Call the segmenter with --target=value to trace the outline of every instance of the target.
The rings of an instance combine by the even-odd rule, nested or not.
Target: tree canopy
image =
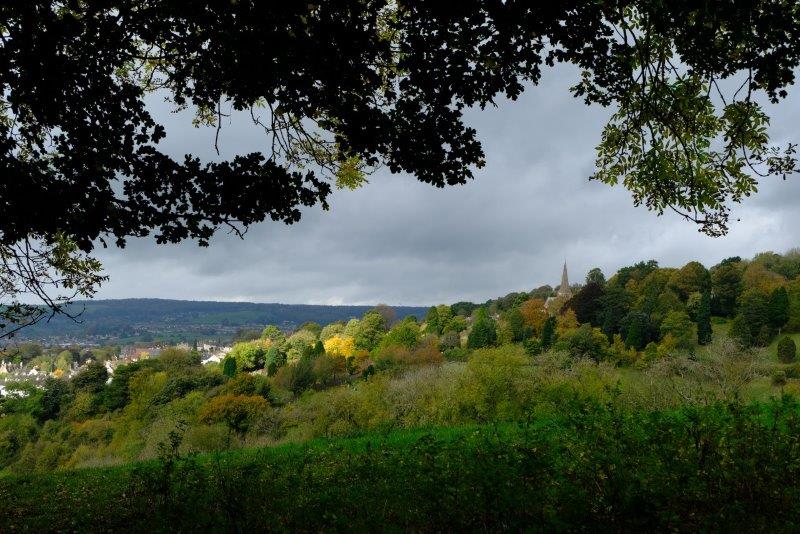
[[[587,103],[614,107],[615,112],[598,141],[596,180],[628,187],[635,201],[659,213],[670,209],[699,224],[704,232],[715,236],[727,232],[728,204],[756,192],[757,176],[784,176],[797,170],[794,144],[782,149],[772,146],[766,128],[769,119],[756,97],[761,94],[775,102],[786,96],[800,58],[800,19],[796,2],[768,0],[724,3],[621,1],[539,3],[465,1],[456,3],[341,0],[318,2],[193,2],[130,0],[41,0],[5,2],[0,9],[0,190],[0,247],[7,249],[30,239],[50,245],[62,238],[78,246],[73,255],[90,252],[98,242],[124,246],[128,238],[152,235],[159,244],[194,239],[203,245],[223,226],[242,235],[248,225],[265,220],[297,223],[303,206],[321,205],[326,210],[332,186],[357,187],[379,164],[438,187],[466,183],[485,162],[477,132],[463,121],[467,108],[491,106],[501,97],[514,99],[541,79],[545,68],[563,62],[577,66],[582,74],[570,91]],[[224,115],[246,112],[266,135],[265,150],[208,162],[191,153],[176,159],[160,149],[167,131],[146,105],[152,93],[196,114],[195,123],[220,130]],[[88,277],[90,287],[103,280]],[[9,274],[11,285],[22,280]]]

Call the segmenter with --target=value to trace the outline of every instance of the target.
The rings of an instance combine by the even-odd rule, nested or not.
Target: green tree
[[[695,326],[686,312],[670,311],[661,323],[660,330],[662,337],[670,335],[675,339],[675,347],[679,349],[690,350],[694,348],[696,336],[695,331]]]
[[[274,343],[282,343],[285,339],[285,335],[277,326],[273,325],[267,325],[261,333],[260,338],[263,339],[268,339]]]
[[[281,350],[276,346],[273,345],[268,348],[265,355],[265,361],[264,365],[269,376],[274,376],[278,369],[287,363],[287,354]]]
[[[769,327],[770,319],[770,296],[759,289],[752,288],[744,291],[740,297],[739,312],[748,326],[753,340],[760,334],[764,326]]]
[[[98,393],[102,391],[108,378],[108,372],[104,365],[97,362],[91,362],[82,369],[72,380],[73,387],[78,391],[83,391],[91,393]]]
[[[772,291],[769,302],[769,323],[772,328],[779,331],[785,326],[789,319],[790,304],[788,292],[785,287],[781,286]]]
[[[583,324],[578,328],[563,335],[555,346],[558,349],[566,350],[573,358],[590,358],[598,362],[606,359],[609,354],[609,342],[607,338],[601,330],[597,328],[593,328],[588,324]]]
[[[595,284],[602,288],[606,285],[606,279],[601,269],[596,267],[588,271],[586,278],[586,284]]]
[[[696,313],[697,331],[697,341],[699,345],[706,345],[710,343],[712,339],[711,310],[711,300],[710,291],[706,290],[702,295],[699,306]]]
[[[467,329],[468,325],[466,320],[463,316],[459,315],[455,315],[447,324],[444,329],[445,332],[453,332],[460,333]]]
[[[497,338],[496,329],[496,322],[488,314],[485,308],[479,308],[476,312],[475,319],[467,339],[467,348],[474,349],[494,346]]]
[[[315,358],[306,356],[301,358],[297,363],[291,366],[289,381],[289,390],[296,395],[298,395],[312,386],[315,380],[314,367]]]
[[[740,257],[732,257],[722,261],[719,265],[715,266],[711,269],[712,291],[712,313],[719,316],[728,317],[733,317],[735,313],[737,301],[742,290],[742,276],[743,270]]]
[[[700,293],[710,290],[711,286],[711,277],[709,272],[700,262],[692,261],[687,264],[673,274],[669,282],[670,289],[673,289],[682,301],[686,302],[690,295],[695,292]]]
[[[735,340],[743,347],[750,347],[753,343],[753,337],[750,326],[745,318],[741,313],[735,317],[731,323],[728,336]]]
[[[41,422],[51,419],[56,419],[62,408],[71,400],[73,396],[67,381],[62,379],[47,378],[43,387],[41,399],[41,414],[39,418]]]
[[[356,348],[362,350],[370,351],[377,347],[386,331],[386,325],[383,316],[377,312],[370,311],[364,314],[353,335]]]
[[[609,285],[600,301],[601,308],[598,314],[598,319],[602,327],[603,332],[608,336],[609,340],[613,338],[613,335],[619,332],[621,322],[630,310],[632,299],[631,295],[623,288],[617,285]]]
[[[345,326],[342,322],[334,322],[336,323],[331,323],[323,327],[320,333],[319,338],[323,342],[337,335],[343,335]]]
[[[233,378],[237,372],[237,362],[236,357],[228,356],[223,359],[223,375],[229,378]]]
[[[525,319],[524,317],[518,308],[512,308],[502,313],[502,319],[510,334],[510,342],[519,342],[523,340],[525,336]]]
[[[380,348],[393,347],[391,346],[404,347],[410,350],[416,348],[420,341],[421,334],[419,325],[412,319],[407,318],[394,325],[382,340],[380,344]]]
[[[428,311],[426,315],[424,320],[426,324],[426,331],[437,334],[441,333],[443,327],[440,323],[437,306],[431,306]]]
[[[238,370],[245,371],[251,371],[264,367],[267,348],[262,340],[255,340],[247,342],[235,344],[232,348],[228,355],[236,360]]]
[[[628,313],[621,322],[620,334],[624,335],[625,345],[638,351],[642,351],[650,340],[650,320],[647,314],[635,310]]]
[[[236,432],[240,437],[246,432],[254,419],[268,410],[269,404],[262,396],[254,395],[243,395],[225,394],[213,398],[199,411],[198,420],[208,423],[224,423],[228,429],[228,446],[230,444],[231,433]]]
[[[545,322],[543,326],[539,344],[540,343],[542,350],[547,350],[556,342],[556,331],[557,321],[554,316],[550,316]]]
[[[779,360],[783,363],[791,363],[795,360],[797,351],[796,345],[793,339],[787,336],[783,336],[779,341],[777,347],[777,355]]]

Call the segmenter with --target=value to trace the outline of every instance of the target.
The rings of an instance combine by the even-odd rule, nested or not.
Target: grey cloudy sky
[[[588,270],[599,265],[608,276],[621,266],[652,258],[665,266],[680,266],[695,258],[709,266],[732,254],[747,257],[764,250],[784,251],[800,244],[800,177],[784,181],[773,179],[760,185],[760,193],[735,209],[730,235],[720,238],[705,237],[695,226],[674,215],[661,216],[633,206],[628,190],[587,181],[594,168],[594,149],[610,110],[587,106],[569,95],[568,88],[576,78],[574,70],[563,68],[548,73],[540,86],[528,89],[518,101],[469,114],[469,121],[477,130],[485,148],[487,164],[468,185],[439,189],[417,182],[413,177],[378,171],[361,190],[335,192],[328,213],[318,208],[306,209],[302,221],[292,226],[267,222],[250,228],[244,240],[221,233],[207,249],[192,243],[157,247],[152,240],[133,240],[125,250],[98,250],[110,279],[99,292],[98,298],[153,297],[204,300],[339,304],[389,303],[418,305],[465,300],[480,301],[559,280],[562,261],[567,260],[572,280],[582,280]],[[213,130],[192,128],[188,114],[173,114],[156,102],[155,114],[169,129],[164,149],[178,158],[188,151],[207,159],[215,159]],[[243,117],[233,117],[221,132],[222,157],[263,149],[266,139]],[[787,101],[767,109],[773,119],[771,134],[775,143],[800,140],[800,97],[795,93]]]

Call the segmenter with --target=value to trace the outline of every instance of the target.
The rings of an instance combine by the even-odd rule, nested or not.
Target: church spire
[[[558,292],[559,295],[567,295],[567,296],[571,295],[571,292],[568,277],[567,265],[566,260],[564,263],[561,282],[561,285]]]

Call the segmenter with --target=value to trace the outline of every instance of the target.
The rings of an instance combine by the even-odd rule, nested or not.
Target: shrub
[[[787,382],[787,378],[786,373],[782,370],[778,370],[773,373],[771,378],[771,382],[773,386],[784,386]]]
[[[250,396],[254,395],[259,396],[267,400],[271,399],[269,380],[262,375],[242,373],[227,382],[224,386],[223,391],[234,395],[246,395]]]
[[[755,339],[755,344],[760,347],[765,347],[770,344],[774,336],[774,333],[770,326],[765,324],[761,326]]]
[[[455,347],[444,351],[443,355],[445,359],[449,361],[467,361],[471,352],[470,350],[465,348],[459,347]]]
[[[746,319],[742,314],[738,314],[731,323],[729,333],[729,337],[734,338],[742,347],[750,347],[753,342],[751,331]]]
[[[779,360],[784,363],[792,363],[796,357],[796,345],[793,339],[785,335],[778,343],[777,348],[777,355]]]
[[[588,357],[596,361],[604,360],[609,355],[609,343],[607,338],[599,328],[592,328],[590,324],[585,324],[580,327],[566,334],[556,344],[556,349],[565,350],[574,358]]]
[[[248,429],[251,422],[258,415],[266,411],[270,407],[262,396],[253,396],[226,394],[212,398],[201,410],[198,419],[203,422],[210,423],[224,423],[229,430],[241,435]]]

